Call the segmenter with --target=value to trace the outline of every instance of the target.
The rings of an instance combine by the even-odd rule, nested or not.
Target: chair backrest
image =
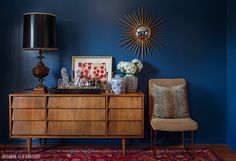
[[[166,87],[170,86],[169,87],[178,85],[187,84],[186,80],[184,79],[150,79],[149,82],[149,119],[151,119],[153,110],[154,102],[153,96],[152,93],[152,89],[154,84],[162,86],[168,86]]]

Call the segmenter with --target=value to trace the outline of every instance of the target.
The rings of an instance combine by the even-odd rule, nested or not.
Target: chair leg
[[[153,143],[152,139],[152,135],[153,131],[151,126],[150,129],[150,143],[152,148]]]
[[[193,146],[194,140],[194,131],[191,131],[191,146]]]
[[[157,137],[156,139],[157,135],[157,130],[154,130],[154,144],[157,145]]]
[[[182,145],[184,145],[184,131],[182,131]]]

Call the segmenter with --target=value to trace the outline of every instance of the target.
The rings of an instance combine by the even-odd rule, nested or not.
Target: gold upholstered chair
[[[153,131],[154,133],[154,143],[156,144],[157,131],[179,132],[183,133],[182,134],[182,145],[184,145],[184,132],[190,131],[191,133],[191,142],[193,145],[193,137],[194,131],[198,129],[198,125],[197,122],[191,119],[189,113],[188,101],[187,92],[187,84],[185,79],[150,79],[149,82],[149,116],[151,127],[151,145],[153,145]],[[166,106],[166,105],[170,106],[174,106],[178,111],[179,106],[185,106],[188,114],[184,117],[179,117],[181,118],[175,117],[171,118],[169,117],[165,118],[161,117],[159,118],[154,114],[158,112],[158,110],[154,108],[166,108],[160,106]],[[184,87],[181,95],[181,92],[178,92],[170,94],[163,96],[165,93],[161,92],[162,88],[169,89],[167,88],[172,89],[172,87],[181,88],[181,86]],[[171,97],[175,97],[175,94],[180,96],[177,96],[174,101]],[[157,91],[158,95],[155,94],[155,90]],[[182,100],[177,100],[179,99],[184,99]],[[160,100],[160,99],[164,99],[165,100]],[[159,100],[159,105],[158,103]]]

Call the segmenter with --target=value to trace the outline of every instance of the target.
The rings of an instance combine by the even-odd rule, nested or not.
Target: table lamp
[[[39,84],[34,88],[33,93],[47,93],[47,87],[43,85],[44,78],[43,80],[43,78],[47,76],[49,72],[49,68],[45,66],[42,60],[45,58],[42,54],[43,51],[48,51],[57,50],[56,43],[56,16],[52,14],[48,13],[40,13],[34,12],[32,13],[28,13],[24,14],[23,35],[23,49],[28,50],[37,50],[39,51],[39,55],[37,56],[38,60],[38,64],[32,70],[32,74],[36,77],[38,78]]]

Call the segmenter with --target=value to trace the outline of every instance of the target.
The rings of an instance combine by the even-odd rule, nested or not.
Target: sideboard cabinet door
[[[12,131],[12,135],[22,135],[26,136],[39,135],[45,135],[46,131],[46,122],[44,121],[14,121],[13,124]]]
[[[84,136],[89,135],[87,136],[96,135],[105,135],[105,122],[75,122],[59,121],[61,122],[55,121],[50,121],[48,127],[48,135],[63,135],[72,136],[70,135]]]
[[[66,97],[68,96],[62,97],[56,97],[50,96],[48,102],[48,108],[105,108],[105,97]]]

